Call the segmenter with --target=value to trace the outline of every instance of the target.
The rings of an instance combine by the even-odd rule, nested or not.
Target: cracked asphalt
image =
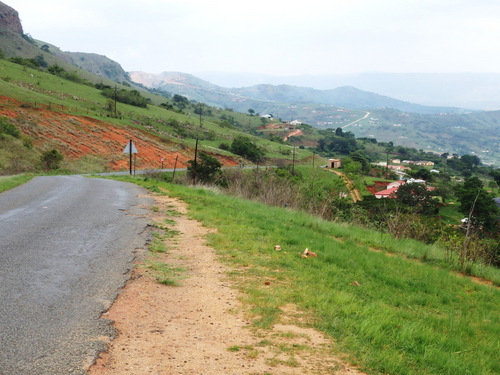
[[[134,184],[79,176],[56,176],[52,177],[36,177],[26,184],[0,194],[0,375],[62,374],[86,374],[85,367],[91,364],[99,352],[106,349],[106,339],[114,336],[115,332],[107,320],[100,317],[107,310],[130,275],[137,249],[144,249],[149,236],[145,206],[152,204],[148,198],[142,197],[147,192]]]

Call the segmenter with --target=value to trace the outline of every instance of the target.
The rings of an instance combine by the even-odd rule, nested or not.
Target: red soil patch
[[[36,149],[45,150],[55,148],[68,159],[75,160],[85,156],[93,156],[105,160],[111,170],[126,170],[129,165],[129,155],[122,152],[131,138],[135,144],[138,151],[136,158],[136,168],[141,169],[156,169],[162,166],[161,158],[164,159],[163,168],[173,168],[177,159],[177,168],[187,167],[188,163],[194,156],[194,150],[188,147],[132,127],[117,127],[110,123],[85,116],[80,116],[39,108],[23,108],[18,100],[0,96],[0,115],[12,118],[24,135],[31,138]],[[229,157],[212,154],[225,166],[235,166],[239,164]]]
[[[290,137],[296,136],[300,136],[304,134],[302,130],[298,129],[300,130],[295,130],[287,134],[284,138],[285,143]]]

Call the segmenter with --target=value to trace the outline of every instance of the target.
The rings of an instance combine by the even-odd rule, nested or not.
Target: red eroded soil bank
[[[39,150],[57,149],[66,159],[75,160],[85,156],[93,156],[105,160],[111,170],[126,170],[129,166],[129,155],[122,152],[131,138],[138,149],[136,164],[138,169],[154,169],[162,167],[161,159],[164,158],[163,168],[173,168],[177,157],[177,168],[187,167],[189,160],[194,159],[194,150],[188,147],[132,127],[117,127],[110,123],[85,116],[78,116],[42,108],[22,107],[22,103],[14,99],[0,96],[0,115],[11,118],[24,135],[32,139],[34,147]],[[227,156],[211,154],[225,166],[235,166],[240,164]]]

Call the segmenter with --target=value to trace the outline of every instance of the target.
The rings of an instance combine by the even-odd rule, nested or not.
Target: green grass
[[[448,204],[447,206],[441,207],[439,211],[439,215],[441,216],[443,221],[448,224],[459,225],[461,224],[461,219],[465,218],[464,217],[464,214],[460,213],[458,209],[459,208],[459,204],[454,204],[452,205]]]
[[[181,267],[173,267],[167,264],[153,259],[147,260],[147,268],[152,271],[154,277],[157,282],[164,285],[171,286],[179,286],[179,280],[183,278],[185,275],[186,270]]]
[[[23,174],[22,175],[10,176],[0,176],[0,193],[4,191],[8,190],[25,183],[32,179],[35,176],[31,175],[27,175]]]
[[[290,303],[295,304],[307,314],[310,323],[336,340],[338,350],[349,354],[351,361],[370,373],[401,374],[500,374],[498,356],[500,345],[500,293],[498,288],[479,284],[468,278],[457,275],[439,263],[425,263],[406,258],[411,255],[428,254],[430,259],[438,249],[413,241],[396,241],[379,233],[350,226],[326,222],[302,213],[236,199],[204,189],[195,189],[165,184],[171,195],[181,197],[189,204],[190,214],[205,225],[219,229],[209,237],[209,244],[216,248],[225,260],[234,266],[232,275],[244,294],[244,301],[254,315],[254,327],[265,329],[280,321],[282,313],[281,307]],[[306,247],[318,254],[318,258],[303,258],[299,255]],[[276,244],[281,245],[282,251],[273,250]],[[388,256],[387,252],[406,255]],[[265,285],[264,281],[270,281],[270,286]]]

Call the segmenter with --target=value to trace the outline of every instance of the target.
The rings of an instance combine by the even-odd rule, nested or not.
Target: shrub
[[[238,155],[242,156],[250,161],[257,162],[264,156],[264,152],[247,137],[238,137],[233,140],[231,147],[231,152]]]
[[[4,117],[0,117],[0,135],[5,134],[12,136],[16,138],[20,138],[21,133],[20,133],[19,129],[8,120],[8,118]]]
[[[188,162],[190,165],[187,169],[190,177],[197,180],[198,182],[207,183],[211,183],[215,182],[217,177],[221,174],[221,170],[222,164],[215,158],[205,153],[201,152],[197,161],[191,160]]]
[[[44,152],[41,157],[41,161],[47,170],[54,170],[59,169],[61,161],[63,160],[64,156],[57,151],[58,150],[53,149],[52,150]]]
[[[129,90],[121,89],[117,90],[112,88],[106,88],[100,93],[105,97],[113,99],[116,97],[116,100],[122,103],[128,104],[139,107],[147,108],[147,99],[140,94],[138,90]]]
[[[224,142],[222,142],[221,144],[220,142],[219,149],[229,151],[230,149],[230,145]]]

